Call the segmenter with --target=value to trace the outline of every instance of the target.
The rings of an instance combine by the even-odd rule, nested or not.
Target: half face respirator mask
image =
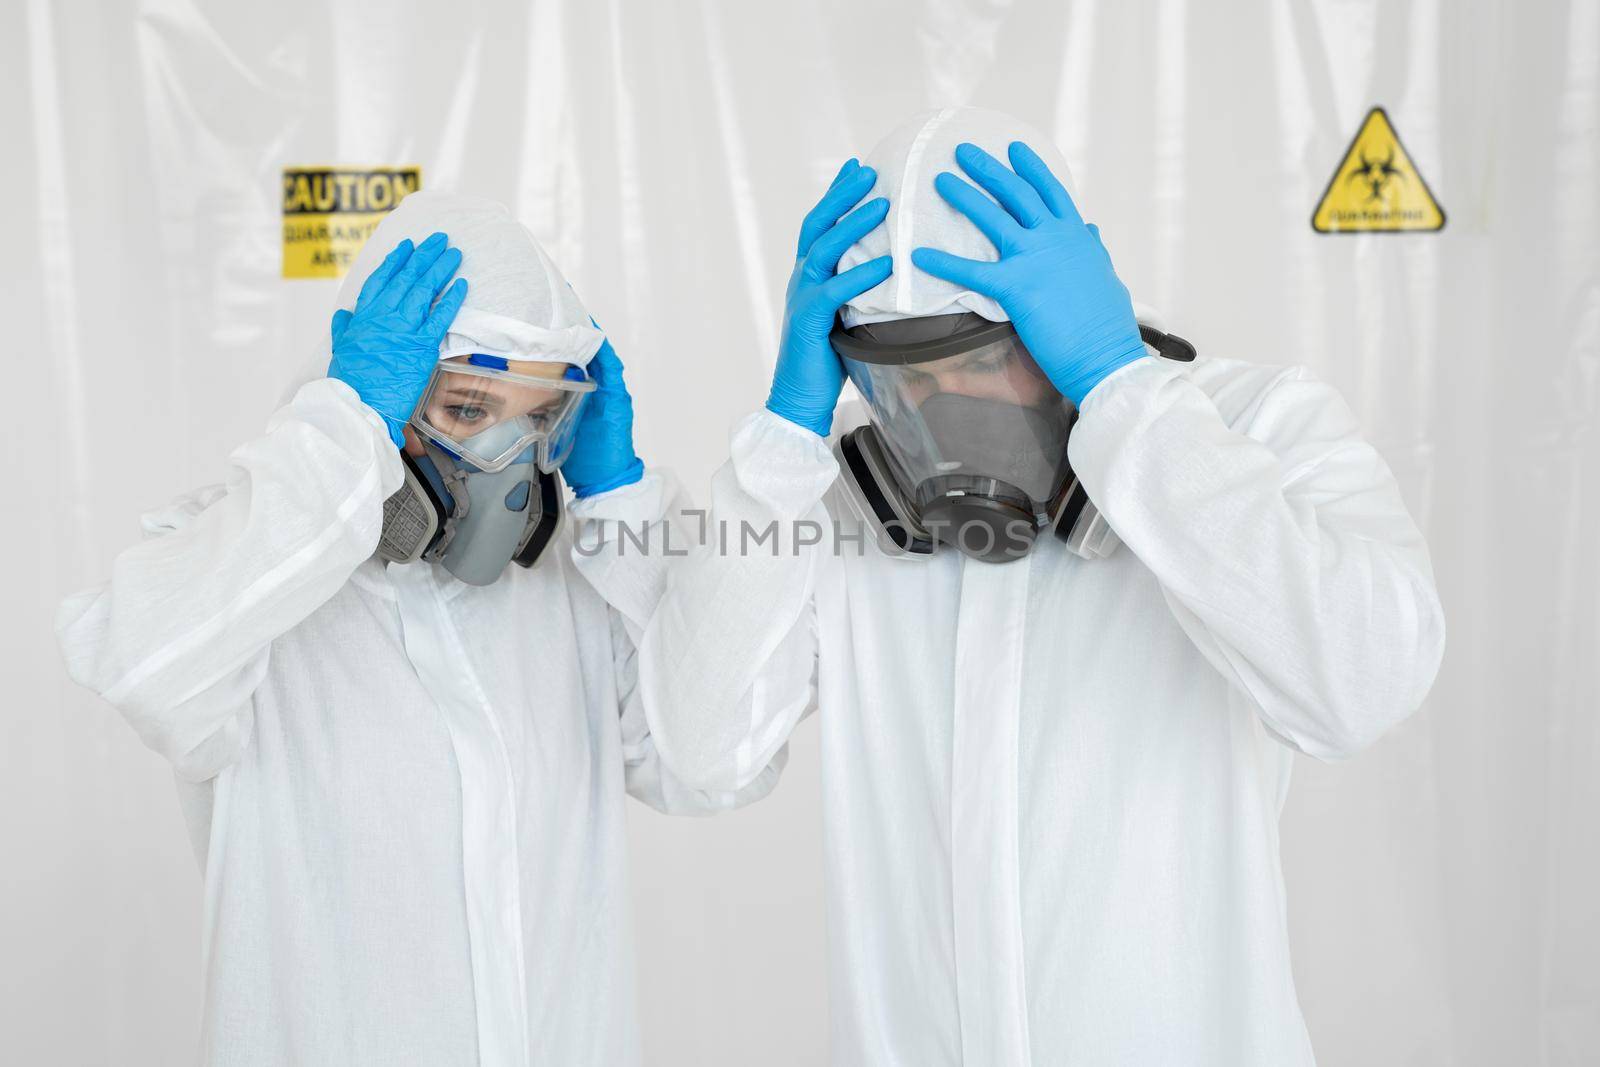
[[[844,434],[834,446],[846,492],[886,555],[926,558],[942,543],[984,562],[1008,562],[1030,553],[1041,530],[1048,529],[1085,559],[1107,556],[1120,544],[1072,472],[1066,447],[1078,412],[1036,365],[1009,322],[993,322],[968,312],[834,328],[829,340],[870,411],[870,424]],[[1160,356],[1184,362],[1196,358],[1192,344],[1141,324],[1141,339]]]
[[[386,501],[378,555],[388,562],[435,561],[464,583],[487,586],[498,578],[510,562],[531,568],[554,538],[562,520],[562,491],[557,470],[570,452],[583,399],[597,387],[579,368],[554,363],[537,365],[561,376],[545,377],[511,371],[505,358],[476,355],[440,361],[409,422],[410,432],[421,445],[420,456],[404,451],[405,483]]]

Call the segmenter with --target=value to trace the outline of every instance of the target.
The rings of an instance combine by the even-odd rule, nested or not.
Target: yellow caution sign
[[[1438,231],[1445,225],[1445,214],[1399,139],[1383,107],[1374,107],[1367,115],[1323,195],[1312,217],[1313,230],[1324,233]]]
[[[382,219],[399,201],[421,186],[420,167],[380,168],[321,167],[283,169],[283,243],[282,276],[287,279],[343,277],[355,255]]]

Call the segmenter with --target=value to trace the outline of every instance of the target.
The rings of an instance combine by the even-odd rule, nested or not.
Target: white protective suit
[[[753,778],[744,796],[689,791],[661,772],[637,697],[634,638],[665,582],[657,559],[598,552],[583,565],[607,576],[613,608],[576,574],[567,534],[530,570],[512,565],[494,585],[472,587],[432,564],[386,565],[374,558],[384,498],[401,485],[402,463],[381,419],[341,381],[309,382],[257,438],[234,451],[228,484],[202,490],[145,519],[149,540],[117,556],[109,583],[66,600],[58,627],[71,675],[120,709],[147,744],[175,765],[205,879],[203,1063],[262,1065],[612,1065],[638,1062],[624,836],[624,789],[663,811],[709,811],[767,790],[778,771]],[[559,273],[505,209],[486,201],[417,193],[383,222],[343,287],[342,306],[351,307],[362,280],[398,240],[444,230],[462,251],[470,296],[441,352],[482,349],[513,358],[584,362],[602,340]],[[579,526],[659,520],[673,495],[669,478],[652,472],[640,482],[572,505]]]
[[[1444,631],[1426,548],[1390,473],[1337,393],[1300,370],[1209,359],[1188,366],[1146,357],[1117,372],[1088,395],[1068,448],[1073,465],[1124,546],[1105,560],[1084,560],[1047,535],[1023,561],[985,565],[947,549],[924,561],[884,557],[845,504],[826,441],[764,410],[734,429],[730,462],[714,476],[708,544],[678,561],[640,651],[640,673],[652,735],[666,765],[704,790],[730,790],[758,781],[796,724],[814,705],[820,716],[835,1064],[877,1067],[1110,1067],[1289,1067],[1313,1062],[1290,971],[1277,827],[1296,749],[1329,760],[1361,749],[1420,705],[1440,660]],[[972,308],[954,288],[911,267],[909,250],[935,232],[956,255],[995,254],[970,223],[955,227],[931,183],[964,139],[1004,159],[1009,140],[1037,136],[985,112],[957,111],[925,117],[866,158],[893,207],[884,229],[897,274],[854,309],[860,318]],[[777,522],[780,540],[739,545],[742,523],[759,535]]]

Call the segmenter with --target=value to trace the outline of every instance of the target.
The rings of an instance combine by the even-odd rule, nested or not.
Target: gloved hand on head
[[[1076,404],[1112,370],[1145,354],[1129,297],[1114,272],[1095,228],[1082,223],[1068,166],[1041,133],[1007,114],[963,106],[916,115],[890,132],[866,157],[879,174],[876,191],[890,198],[887,221],[846,252],[839,265],[844,270],[888,252],[899,268],[889,281],[851,299],[840,314],[845,328],[887,321],[973,313],[994,323],[1011,319],[1024,345],[1057,389]],[[988,194],[947,172],[955,162]],[[995,157],[1009,155],[1013,170]]]
[[[332,358],[326,376],[346,382],[385,422],[397,448],[404,447],[404,428],[435,369],[442,341],[466,298],[468,282],[463,278],[450,281],[463,260],[460,250],[449,247],[446,235],[437,231],[417,246],[409,238],[402,240],[364,281],[353,310],[339,309],[332,317]]]
[[[914,265],[930,274],[989,297],[1003,308],[1030,354],[1060,392],[1077,405],[1110,373],[1146,354],[1128,291],[1117,277],[1096,226],[1084,224],[1069,193],[1039,156],[1022,141],[1009,145],[1010,169],[973,143],[962,143],[955,151],[956,162],[992,199],[950,172],[941,172],[933,183],[941,196],[976,226],[1000,253],[998,261],[963,258],[935,248],[919,247],[911,253]]]
[[[858,208],[859,201],[873,187],[877,172],[851,159],[843,165],[825,194],[804,220],[799,238],[796,264],[788,284],[780,350],[766,408],[801,427],[827,437],[843,383],[843,371],[828,337],[841,306],[882,282],[892,274],[890,255],[882,255],[840,273],[836,271],[843,254],[881,223],[888,213],[889,202],[881,196]]]
[[[500,203],[456,193],[420,192],[409,195],[381,222],[350,268],[334,320],[334,352],[329,374],[344,380],[381,416],[404,451],[404,483],[386,502],[377,555],[390,563],[435,562],[466,584],[483,585],[498,580],[510,562],[533,567],[560,530],[562,474],[582,496],[629,483],[643,473],[631,446],[631,405],[621,381],[620,365],[577,297],[532,235]],[[434,300],[457,267],[471,279],[470,295],[463,281]]]
[[[608,338],[588,365],[588,374],[599,388],[585,399],[571,454],[562,466],[563,477],[578,498],[585,498],[638,482],[643,476],[644,466],[635,453],[633,441],[633,404],[623,378],[623,366]]]
[[[327,374],[345,381],[386,420],[397,439],[439,361],[478,354],[506,359],[586,366],[604,339],[559,270],[529,232],[499,202],[456,193],[421,191],[407,196],[382,222],[355,258],[342,286],[333,323],[334,353]],[[470,295],[464,280],[440,295],[456,268],[471,279]]]

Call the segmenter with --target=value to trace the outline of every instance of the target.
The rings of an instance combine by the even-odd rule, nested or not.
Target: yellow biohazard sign
[[[282,277],[287,278],[340,278],[381,219],[407,195],[420,187],[421,173],[418,167],[380,168],[321,167],[283,169],[283,242]]]
[[[1367,115],[1311,217],[1314,230],[1324,233],[1438,231],[1446,224],[1444,212],[1401,143],[1383,107],[1374,107]]]

